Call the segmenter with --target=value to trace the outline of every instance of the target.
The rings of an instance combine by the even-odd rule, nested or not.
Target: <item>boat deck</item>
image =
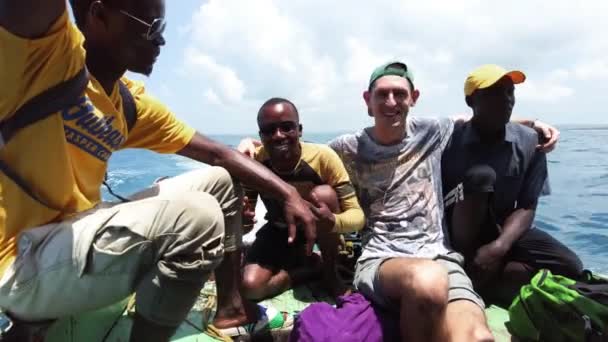
[[[55,323],[49,330],[46,342],[127,342],[129,337],[132,322],[131,317],[132,310],[129,304],[129,298],[104,309],[64,319]],[[188,342],[208,342],[219,341],[204,333],[203,321],[208,321],[212,319],[213,311],[205,308],[214,306],[215,282],[208,282],[202,291],[199,299],[191,311],[187,319],[180,327],[171,341]],[[301,311],[312,303],[322,301],[332,302],[325,297],[313,286],[301,286],[261,303],[268,303],[281,311],[294,312]],[[508,318],[507,310],[494,306],[486,309],[489,324],[498,342],[511,340],[510,336],[504,325]],[[290,331],[278,331],[269,336],[254,340],[273,341],[286,341]],[[237,341],[248,341],[253,339],[245,337],[237,339]]]

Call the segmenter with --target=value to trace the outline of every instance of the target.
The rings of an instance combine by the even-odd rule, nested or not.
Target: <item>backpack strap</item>
[[[17,185],[29,196],[44,206],[57,211],[62,211],[62,209],[58,207],[53,205],[48,201],[46,200],[36,192],[34,190],[27,182],[9,167],[7,163],[6,163],[0,159],[0,171],[4,173],[9,178]]]
[[[89,79],[86,66],[73,77],[45,91],[31,99],[17,110],[12,116],[5,120],[0,122],[0,150],[6,145],[16,133],[25,128],[42,120],[75,103],[86,89]],[[51,209],[58,211],[62,211],[62,209],[53,205],[41,196],[20,176],[5,162],[0,159],[0,170],[26,193],[32,198],[41,204]]]
[[[0,122],[0,148],[7,144],[16,133],[22,129],[46,118],[52,115],[75,102],[86,88],[89,81],[88,72],[85,66],[75,76],[41,93],[30,100],[22,106],[9,118]]]
[[[573,285],[569,287],[574,290],[580,293],[586,297],[590,298],[603,305],[608,306],[608,283],[600,283],[590,284],[581,282],[577,282]]]
[[[119,90],[123,105],[123,112],[127,126],[127,131],[130,132],[134,126],[137,120],[137,110],[135,102],[133,97],[127,86],[121,81],[119,81]],[[122,196],[115,193],[111,187],[107,182],[107,177],[108,175],[106,171],[104,178],[102,183],[107,189],[110,194],[122,202],[129,202],[130,200]]]
[[[123,105],[123,110],[127,126],[127,131],[130,132],[134,126],[137,120],[137,111],[135,102],[133,97],[131,93],[125,84],[121,81],[119,81],[119,90]]]

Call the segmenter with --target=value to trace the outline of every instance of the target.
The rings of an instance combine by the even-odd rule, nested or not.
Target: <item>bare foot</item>
[[[244,308],[232,308],[220,310],[217,312],[213,321],[213,325],[217,328],[220,329],[235,327],[255,322],[259,316],[259,310],[258,305],[249,301],[244,301]]]

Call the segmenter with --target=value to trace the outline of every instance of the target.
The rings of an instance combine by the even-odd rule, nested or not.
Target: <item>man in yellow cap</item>
[[[531,128],[510,121],[515,100],[514,85],[524,82],[527,77],[520,71],[508,71],[496,65],[484,65],[474,70],[466,79],[464,88],[466,103],[473,111],[473,118],[467,122],[456,122],[451,140],[443,154],[442,163],[442,182],[445,195],[447,218],[453,247],[465,256],[465,268],[472,279],[475,287],[486,300],[507,304],[511,302],[517,290],[541,268],[546,268],[556,273],[572,277],[579,275],[582,270],[582,264],[576,254],[545,232],[533,226],[536,206],[547,180],[547,167],[545,153],[537,148],[539,141],[538,134]]]

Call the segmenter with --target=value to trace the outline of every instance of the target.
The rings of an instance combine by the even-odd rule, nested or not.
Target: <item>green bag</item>
[[[522,287],[519,294],[514,300],[509,309],[509,321],[505,325],[510,333],[523,341],[549,341],[553,342],[572,341],[608,341],[608,280],[595,276],[589,271],[585,271],[583,277],[578,281],[563,276],[553,275],[549,270],[543,269],[534,276],[529,284]]]

